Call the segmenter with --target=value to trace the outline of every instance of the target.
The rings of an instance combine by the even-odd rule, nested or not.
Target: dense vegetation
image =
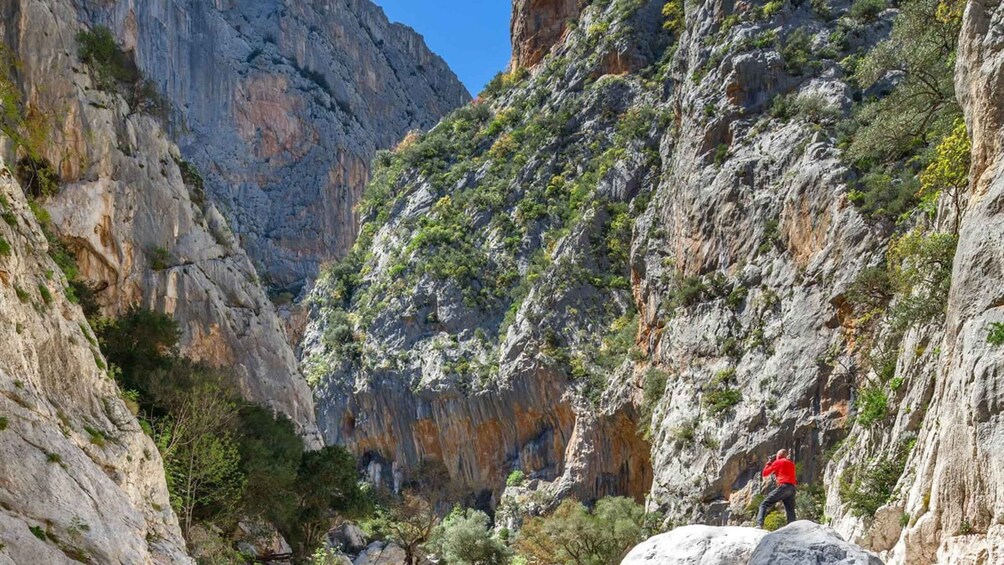
[[[197,525],[232,529],[240,519],[257,518],[270,522],[288,539],[298,555],[308,555],[321,541],[337,513],[344,516],[364,513],[369,507],[369,498],[359,485],[355,459],[340,446],[307,452],[292,423],[285,417],[239,399],[232,378],[225,371],[190,361],[177,353],[178,329],[173,320],[162,314],[135,308],[117,320],[101,319],[94,323],[98,341],[127,399],[155,440],[164,461],[172,503],[187,537]]]

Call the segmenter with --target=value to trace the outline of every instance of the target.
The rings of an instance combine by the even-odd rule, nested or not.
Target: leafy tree
[[[502,542],[491,534],[488,516],[483,512],[472,509],[462,509],[458,506],[449,514],[435,531],[428,545],[450,565],[506,565],[509,559],[508,550]]]
[[[151,375],[158,370],[165,370],[171,366],[175,359],[180,332],[177,323],[170,317],[160,313],[134,306],[120,318],[99,320],[94,328],[103,352],[108,359],[121,369],[122,384],[123,388],[147,392]]]
[[[170,395],[161,396],[161,404],[168,414],[155,421],[155,439],[164,460],[172,504],[178,514],[183,531],[187,536],[195,519],[200,516],[232,515],[237,511],[246,480],[240,470],[240,453],[231,431],[231,426],[237,414],[233,393],[208,374],[195,368],[187,375],[190,386],[183,389],[173,389]],[[157,386],[171,386],[162,380],[157,382]]]
[[[910,0],[903,4],[890,36],[867,54],[859,66],[855,76],[864,88],[872,86],[892,72],[902,73],[902,78],[894,90],[886,97],[866,105],[856,118],[862,124],[849,148],[849,155],[857,162],[890,162],[909,156],[928,143],[936,141],[950,132],[961,112],[954,94],[954,73],[955,49],[961,23],[961,12],[947,7],[953,0]]]
[[[617,565],[632,547],[645,538],[644,509],[631,499],[620,497],[608,497],[598,501],[592,511],[579,502],[569,499],[564,500],[553,513],[547,516],[530,518],[524,525],[515,544],[517,551],[526,558],[531,565]]]
[[[261,516],[284,532],[288,532],[295,526],[297,518],[297,502],[298,472],[304,452],[304,442],[297,434],[292,422],[284,415],[275,415],[268,409],[253,405],[245,405],[238,410],[239,432],[236,436],[241,462],[241,469],[246,478],[247,484],[242,502],[243,512],[256,516]]]
[[[971,161],[971,143],[965,123],[962,119],[958,119],[952,132],[942,140],[935,149],[935,157],[920,175],[921,188],[919,196],[936,201],[942,192],[947,192],[951,200],[954,212],[952,234],[958,236],[959,224],[962,211],[962,193],[968,185],[969,170]]]
[[[322,537],[331,527],[334,512],[353,514],[368,510],[368,500],[360,487],[355,458],[342,446],[328,446],[319,450],[304,452],[299,465],[296,487],[297,514],[296,529],[291,535],[292,541],[304,549],[312,547],[321,541]]]
[[[402,495],[391,503],[388,507],[378,512],[371,524],[372,529],[379,535],[395,543],[404,549],[406,556],[405,565],[418,565],[422,546],[431,540],[440,520],[432,504],[414,491],[405,491]]]

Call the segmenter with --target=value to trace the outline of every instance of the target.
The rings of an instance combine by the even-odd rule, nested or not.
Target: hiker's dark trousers
[[[794,485],[789,484],[785,484],[778,487],[769,493],[760,505],[757,518],[757,523],[758,527],[763,527],[764,522],[766,515],[773,507],[778,502],[782,502],[785,508],[787,519],[787,523],[791,523],[796,520],[795,511],[795,499],[796,489]]]

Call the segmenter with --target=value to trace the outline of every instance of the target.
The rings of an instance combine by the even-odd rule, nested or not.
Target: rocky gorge
[[[21,122],[6,128],[3,243],[0,247],[4,327],[3,395],[0,559],[10,562],[185,563],[191,559],[167,493],[171,478],[117,380],[73,289],[90,289],[102,317],[122,317],[138,306],[165,314],[178,323],[180,351],[193,361],[232,369],[241,397],[288,417],[308,446],[346,447],[366,481],[395,494],[436,483],[463,505],[490,514],[496,535],[515,536],[573,500],[589,503],[619,495],[645,504],[647,534],[666,531],[624,562],[659,562],[727,534],[741,541],[722,564],[806,558],[808,547],[840,548],[862,563],[994,563],[1004,558],[998,367],[1004,342],[997,221],[1002,10],[993,1],[842,1],[515,0],[512,6],[513,62],[473,102],[449,69],[418,37],[365,0],[231,3],[8,0],[0,5],[7,72]],[[797,524],[768,535],[687,528],[749,524],[760,493],[759,471],[766,456],[784,446],[799,464],[799,514],[834,530]],[[137,76],[126,90],[80,48],[80,30],[106,30]],[[357,563],[410,559],[410,547],[389,538],[371,547],[353,541]],[[57,258],[60,248],[73,257],[74,272]]]

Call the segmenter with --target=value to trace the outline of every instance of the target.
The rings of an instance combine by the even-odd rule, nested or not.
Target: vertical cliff
[[[233,368],[247,397],[288,414],[316,443],[312,397],[298,370],[296,361],[274,307],[259,282],[255,269],[220,213],[165,132],[161,120],[140,107],[132,91],[123,90],[122,83],[102,79],[97,70],[78,58],[78,14],[72,4],[23,1],[4,5],[3,37],[17,68],[15,77],[23,93],[28,115],[37,117],[31,124],[40,158],[52,165],[60,187],[57,193],[41,198],[52,217],[53,227],[77,258],[81,277],[95,288],[97,300],[108,315],[117,315],[135,304],[172,314],[183,330],[182,346],[190,357]]]
[[[172,132],[183,153],[205,176],[207,197],[220,208],[269,287],[295,293],[316,275],[320,262],[343,255],[355,239],[357,220],[353,209],[369,176],[370,161],[377,149],[390,147],[412,129],[426,129],[470,97],[446,64],[426,47],[421,37],[409,28],[388,22],[381,9],[368,0],[229,2],[208,3],[197,0],[168,0],[149,2],[78,1],[82,20],[112,28],[126,49],[133,52],[138,65],[172,103]]]
[[[0,562],[11,564],[46,563],[86,563],[191,564],[169,500],[161,458],[152,440],[144,433],[117,389],[81,309],[65,290],[67,282],[61,270],[46,253],[49,245],[19,187],[4,163],[0,175],[0,275],[0,541]]]
[[[513,4],[513,11],[511,21],[511,33],[513,50],[511,68],[533,67],[545,57],[553,46],[559,42],[570,26],[574,24],[583,8],[588,3],[584,0],[515,0]]]
[[[921,409],[915,447],[906,464],[907,472],[898,483],[889,504],[879,510],[874,521],[867,523],[863,537],[887,552],[891,563],[993,563],[1004,560],[1004,514],[1001,503],[1001,488],[1004,472],[1001,444],[1001,349],[994,332],[1004,320],[1001,309],[1001,278],[1004,267],[999,241],[1002,232],[1000,202],[1004,188],[1001,147],[1004,110],[999,96],[1004,49],[998,30],[1004,21],[1004,11],[998,3],[970,2],[965,5],[954,80],[972,145],[972,161],[968,186],[963,196],[966,203],[959,229],[957,250],[951,269],[951,288],[944,327],[933,328],[927,336],[940,346],[924,368],[930,386],[928,396],[912,406]],[[910,403],[902,404],[897,420],[910,418]],[[898,362],[908,370],[909,344]]]

